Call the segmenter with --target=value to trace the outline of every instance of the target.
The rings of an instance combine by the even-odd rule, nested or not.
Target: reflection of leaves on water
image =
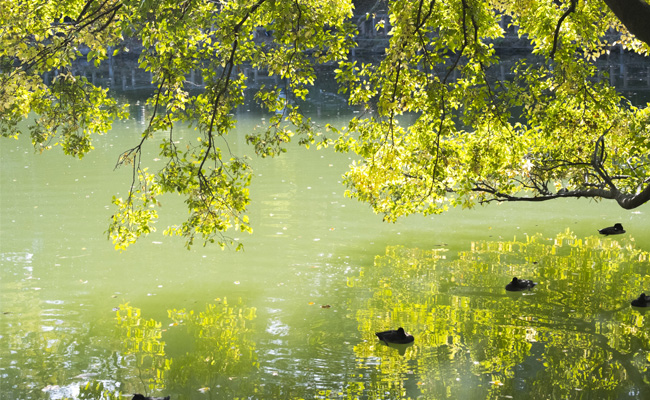
[[[241,301],[230,303],[225,297],[221,304],[209,304],[204,311],[198,312],[183,310],[170,310],[169,315],[172,320],[186,327],[187,331],[194,340],[191,347],[192,351],[182,356],[174,358],[175,367],[170,373],[171,381],[180,385],[188,385],[192,387],[215,387],[228,376],[246,376],[257,368],[258,364],[255,351],[255,344],[252,339],[252,323],[257,317],[255,308],[244,306]]]
[[[218,304],[208,304],[203,311],[180,309],[174,309],[167,311],[172,323],[166,324],[170,330],[163,330],[161,321],[143,319],[140,310],[125,304],[120,306],[117,312],[117,321],[120,337],[124,344],[124,355],[135,355],[135,365],[138,370],[138,378],[126,384],[126,392],[141,390],[143,384],[151,390],[160,391],[164,389],[181,391],[187,387],[204,388],[216,387],[229,376],[246,375],[257,368],[255,345],[251,338],[252,334],[252,321],[256,319],[256,309],[243,306],[241,302],[229,303],[225,298]],[[162,341],[163,331],[168,338],[169,346]],[[179,388],[171,387],[180,384]]]
[[[160,390],[164,388],[165,373],[170,369],[170,361],[165,356],[165,344],[162,340],[162,323],[151,319],[144,319],[141,315],[141,310],[126,303],[119,306],[116,312],[116,316],[118,331],[123,344],[123,354],[128,355],[134,355],[141,386],[134,386],[141,390],[143,385],[148,388],[155,390]]]
[[[642,291],[650,291],[650,276],[646,275],[650,254],[635,247],[633,238],[616,239],[596,237],[579,238],[568,230],[550,239],[539,234],[509,241],[472,242],[469,250],[459,252],[455,258],[441,249],[427,250],[391,246],[356,278],[348,278],[348,286],[371,291],[371,296],[356,315],[364,341],[354,347],[360,368],[370,368],[391,381],[389,392],[414,397],[464,394],[479,398],[520,395],[563,398],[572,396],[576,390],[611,395],[648,391],[643,376],[647,374],[650,357],[650,336],[645,315],[628,305]],[[401,355],[392,349],[381,347],[373,337],[373,332],[391,328],[405,326],[416,338],[415,344]],[[541,283],[530,293],[506,294],[504,287],[514,276],[528,278]],[[411,368],[419,375],[417,388],[411,392],[408,372]],[[380,393],[386,388],[384,384],[368,391]]]

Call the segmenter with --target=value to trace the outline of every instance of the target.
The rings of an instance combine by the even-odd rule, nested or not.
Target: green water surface
[[[163,237],[164,224],[181,222],[186,215],[179,197],[163,198],[159,230],[120,254],[105,236],[111,214],[111,195],[127,195],[131,170],[113,168],[120,153],[138,142],[144,118],[136,116],[95,141],[95,150],[79,162],[55,150],[37,155],[25,139],[0,141],[0,399],[129,398],[134,392],[180,399],[286,398],[387,399],[482,399],[647,398],[650,394],[650,315],[629,305],[642,291],[650,291],[650,242],[648,204],[630,212],[611,203],[579,200],[492,205],[471,210],[454,210],[439,216],[406,218],[395,224],[386,224],[366,206],[344,197],[341,175],[352,161],[350,155],[296,148],[275,159],[255,159],[250,214],[255,234],[228,233],[246,244],[243,252],[198,246],[186,251],[182,239]],[[229,139],[233,153],[251,153],[244,143],[244,134],[262,122],[261,115],[241,113],[239,130]],[[376,339],[373,332],[403,326],[416,337],[413,345],[388,347]],[[532,279],[539,284],[532,291],[510,294],[503,287],[515,276]],[[597,229],[621,221],[628,233],[606,238],[597,236]],[[144,159],[154,172],[157,164],[155,142]],[[179,128],[180,136],[193,137],[196,132]]]

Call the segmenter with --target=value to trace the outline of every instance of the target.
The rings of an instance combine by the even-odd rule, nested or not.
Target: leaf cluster
[[[588,197],[614,199],[624,208],[634,208],[650,199],[647,168],[648,135],[646,109],[634,107],[609,84],[605,74],[597,69],[593,61],[615,45],[638,49],[642,55],[648,44],[632,44],[624,25],[600,3],[527,1],[508,2],[474,1],[431,2],[415,0],[390,2],[390,41],[384,58],[377,64],[369,63],[341,62],[336,76],[352,103],[364,106],[367,112],[364,116],[353,118],[335,144],[337,150],[355,152],[360,158],[345,176],[349,195],[367,203],[388,222],[412,213],[438,213],[452,206],[470,207],[495,201],[542,201],[562,197]],[[514,63],[501,60],[495,47],[511,26],[530,47],[531,54]],[[630,152],[624,143],[644,143]]]
[[[127,197],[113,200],[116,207],[107,234],[121,250],[154,230],[163,194],[175,193],[184,197],[188,212],[186,221],[166,228],[165,234],[183,236],[188,247],[198,242],[241,246],[226,233],[231,230],[252,231],[246,213],[252,173],[248,158],[229,149],[229,135],[238,124],[233,110],[244,103],[248,67],[278,77],[277,84],[263,88],[254,97],[272,115],[264,129],[246,132],[246,139],[260,157],[282,155],[291,139],[305,146],[333,146],[339,151],[356,153],[357,159],[344,178],[348,195],[367,203],[388,222],[412,213],[435,214],[454,206],[470,207],[495,201],[544,201],[562,197],[612,199],[625,208],[634,208],[650,200],[647,154],[650,150],[647,107],[632,104],[611,86],[606,73],[596,68],[595,59],[608,55],[614,45],[645,55],[649,45],[635,38],[607,6],[600,2],[517,0],[388,1],[388,18],[377,19],[376,30],[388,33],[384,55],[377,62],[362,62],[351,57],[357,32],[351,0],[244,0],[230,1],[77,0],[39,1],[2,3],[0,13],[0,135],[10,138],[27,132],[38,151],[58,146],[66,153],[80,158],[92,149],[92,135],[110,131],[113,119],[126,117],[126,109],[76,71],[73,62],[83,59],[96,65],[129,52],[129,43],[140,45],[139,66],[149,73],[156,90],[147,103],[153,113],[137,142],[121,154],[115,165],[132,167],[132,181]],[[364,110],[343,127],[325,126],[337,136],[326,138],[299,105],[308,98],[322,65],[336,65],[336,80],[351,104]],[[512,31],[531,50],[514,63],[500,57],[498,48]],[[154,147],[165,161],[163,169],[150,173],[142,162],[143,150]],[[194,127],[197,135],[189,140],[178,137],[178,125]],[[186,78],[197,72],[205,83],[199,87]],[[27,128],[20,122],[34,116]]]

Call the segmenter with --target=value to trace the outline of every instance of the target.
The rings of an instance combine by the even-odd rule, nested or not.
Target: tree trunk
[[[636,38],[650,45],[650,5],[644,0],[603,0],[604,2],[616,16]]]

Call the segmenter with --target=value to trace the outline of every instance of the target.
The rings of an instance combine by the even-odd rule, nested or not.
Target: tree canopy
[[[161,195],[175,192],[184,196],[190,215],[184,222],[167,228],[166,234],[186,236],[189,246],[196,240],[229,244],[228,229],[251,230],[246,214],[252,171],[247,158],[231,152],[222,139],[238,124],[232,111],[242,103],[247,81],[240,68],[251,67],[282,77],[287,87],[265,87],[255,97],[273,116],[264,132],[249,132],[247,140],[261,157],[279,155],[292,139],[304,145],[332,146],[338,151],[353,152],[359,157],[344,177],[349,195],[367,203],[388,222],[413,213],[439,213],[451,206],[469,207],[496,201],[541,201],[575,196],[614,200],[622,207],[632,209],[650,200],[650,166],[649,108],[631,104],[595,66],[595,61],[616,46],[645,56],[650,48],[650,6],[645,0],[605,1],[402,0],[379,2],[369,7],[367,17],[383,6],[389,18],[377,18],[374,29],[389,31],[381,60],[364,62],[352,57],[357,31],[352,0],[267,0],[207,1],[99,0],[23,1],[0,2],[0,134],[8,138],[27,133],[38,151],[58,146],[67,154],[81,158],[92,149],[93,135],[108,132],[114,119],[126,117],[126,106],[117,104],[105,88],[97,87],[70,67],[81,57],[98,65],[109,57],[128,52],[128,40],[142,44],[139,66],[150,73],[157,90],[147,101],[154,111],[139,141],[122,153],[117,163],[134,169],[128,198],[113,198],[116,209],[107,232],[120,249],[153,230]],[[318,66],[336,66],[336,80],[351,104],[365,109],[345,126],[316,126],[300,107],[317,79]],[[497,47],[509,28],[530,43],[531,51],[512,65],[508,75],[495,73],[501,65]],[[167,134],[159,152],[166,166],[151,173],[141,161],[142,150],[157,131]],[[186,123],[198,129],[198,145],[179,146],[174,127]],[[200,72],[206,89],[195,93],[186,80],[191,71]],[[46,83],[43,75],[55,71],[55,79]],[[259,40],[259,32],[269,33],[268,40]]]

